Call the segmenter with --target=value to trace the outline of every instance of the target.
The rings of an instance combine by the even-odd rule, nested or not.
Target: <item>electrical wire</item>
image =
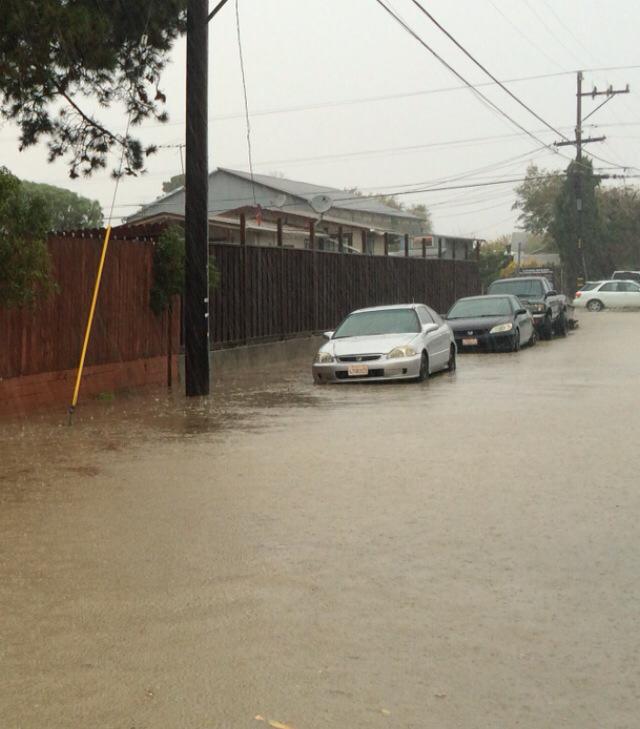
[[[255,190],[254,170],[252,154],[251,131],[251,126],[249,109],[245,67],[241,34],[239,0],[235,0],[235,10],[237,37],[242,82],[245,116],[248,159],[249,165],[254,206],[257,205]]]
[[[503,90],[522,107],[526,110],[551,131],[567,140],[569,138],[555,127],[549,123],[509,89],[454,37],[418,0],[411,0],[416,7],[460,50],[496,84]]]
[[[524,3],[533,15],[537,18],[540,23],[553,38],[569,53],[581,64],[581,59],[571,50],[547,23],[541,15],[537,11],[528,0],[523,0]]]
[[[551,145],[544,142],[538,137],[518,122],[500,107],[483,94],[461,74],[454,68],[428,44],[398,15],[381,0],[375,0],[402,28],[416,40],[443,65],[466,85],[482,102],[486,106],[488,106],[506,119],[539,144],[547,147],[556,154],[569,160]]]
[[[527,34],[523,32],[521,28],[508,17],[492,0],[488,0],[489,3],[504,20],[535,50],[537,54],[541,54],[555,66],[561,65],[547,53],[545,49],[535,44]],[[575,74],[575,71],[570,72]]]
[[[593,55],[592,54],[592,50],[587,47],[574,33],[570,27],[566,24],[547,0],[541,0],[541,1],[553,15],[558,23],[569,36],[589,55],[597,61],[600,60]],[[572,52],[572,55],[576,56]]]

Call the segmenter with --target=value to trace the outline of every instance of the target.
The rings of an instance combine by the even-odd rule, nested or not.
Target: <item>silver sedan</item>
[[[312,369],[314,380],[318,384],[412,379],[423,380],[438,370],[456,370],[456,346],[452,331],[437,313],[422,303],[361,309],[351,313],[334,332],[325,332],[327,341],[317,353]]]

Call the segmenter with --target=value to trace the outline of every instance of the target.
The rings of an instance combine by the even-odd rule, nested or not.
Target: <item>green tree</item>
[[[607,248],[602,244],[603,234],[602,223],[596,191],[600,181],[594,174],[591,160],[584,158],[579,162],[573,161],[569,164],[554,207],[554,213],[549,231],[555,242],[567,275],[567,281],[571,282],[581,275],[592,276],[607,276],[609,266]]]
[[[184,286],[184,269],[185,251],[184,230],[179,226],[174,225],[164,230],[158,239],[154,248],[153,263],[153,283],[150,294],[150,305],[155,314],[159,315],[166,310],[171,310],[173,298],[182,293]]]
[[[172,176],[169,180],[162,183],[162,187],[163,193],[167,194],[179,188],[184,187],[185,181],[185,174],[179,174]]]
[[[85,228],[98,228],[103,226],[103,216],[101,207],[98,201],[86,198],[66,189],[50,185],[26,181],[22,181],[22,188],[27,195],[40,197],[44,199],[48,208],[49,230],[75,230]]]
[[[98,110],[118,104],[129,112],[131,126],[149,118],[166,122],[165,96],[159,87],[160,78],[175,40],[185,29],[185,0],[113,0],[109,2],[81,0],[3,0],[0,30],[0,116],[16,123],[20,129],[21,150],[47,139],[50,160],[68,156],[71,177],[106,167],[109,153],[115,149],[124,151],[124,174],[134,174],[143,169],[145,156],[156,150],[153,146],[144,147],[138,138],[110,129]]]
[[[608,271],[628,268],[637,270],[640,266],[640,190],[634,187],[623,186],[619,187],[598,188],[597,195],[601,215],[603,232],[602,245],[606,248],[607,256]]]
[[[171,310],[174,297],[183,293],[185,272],[184,266],[185,258],[185,240],[183,227],[177,225],[172,225],[165,229],[159,237],[154,248],[153,263],[153,282],[150,294],[150,307],[157,316],[167,310]],[[210,291],[216,290],[219,281],[219,272],[214,258],[210,255],[209,262],[209,285]]]
[[[489,285],[501,275],[501,271],[507,267],[513,260],[513,256],[510,252],[510,236],[504,235],[494,240],[483,244],[480,249],[479,270],[483,291],[487,289]]]
[[[553,172],[548,172],[539,168],[533,164],[528,166],[524,182],[515,189],[517,199],[512,208],[520,210],[519,222],[522,229],[537,236],[541,239],[542,245],[550,250],[555,250],[555,242],[550,234],[550,229],[554,219],[556,210],[555,205],[563,184],[563,175]]]
[[[408,212],[421,218],[424,222],[424,227],[426,232],[432,232],[432,220],[430,212],[425,204],[415,204],[405,208],[407,212]]]
[[[51,292],[55,287],[50,274],[50,261],[46,240],[46,233],[49,221],[47,204],[44,198],[36,194],[26,194],[19,179],[4,168],[0,168],[0,306],[13,307],[33,304],[38,298]]]
[[[408,207],[394,195],[366,195],[360,191],[357,187],[345,190],[357,197],[371,197],[384,204],[394,209],[410,213],[420,218],[424,221],[424,227],[426,233],[432,231],[432,221],[430,212],[425,204],[414,204]]]

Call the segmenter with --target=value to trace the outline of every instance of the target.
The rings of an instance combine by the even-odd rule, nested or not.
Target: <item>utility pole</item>
[[[208,237],[208,24],[228,0],[220,0],[210,14],[208,10],[208,0],[187,0],[186,110],[185,227],[185,273],[184,320],[186,393],[187,397],[208,395],[210,390],[209,340]]]
[[[583,78],[583,71],[577,71],[577,89],[576,93],[577,105],[575,139],[555,142],[554,146],[558,147],[571,145],[576,147],[576,204],[578,216],[578,225],[577,248],[580,254],[583,272],[584,280],[588,280],[588,275],[582,235],[583,189],[583,178],[582,152],[583,144],[605,141],[607,136],[582,138],[583,122],[591,116],[615,96],[620,94],[631,93],[628,83],[624,89],[614,89],[610,85],[606,90],[600,91],[595,86],[591,92],[583,92],[582,88]],[[587,97],[595,98],[605,96],[605,100],[589,113],[586,117],[582,118],[582,98]]]

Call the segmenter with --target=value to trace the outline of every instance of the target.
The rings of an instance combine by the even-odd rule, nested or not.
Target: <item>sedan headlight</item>
[[[388,359],[401,358],[415,356],[416,352],[414,348],[410,346],[400,346],[402,347],[397,347],[390,351],[387,356]]]
[[[513,324],[510,322],[501,324],[495,326],[490,330],[490,334],[494,334],[508,332],[513,329]]]
[[[323,364],[334,362],[334,358],[329,352],[323,351],[319,351],[316,357],[316,363]]]
[[[533,304],[529,304],[529,310],[535,313],[540,313],[545,311],[545,304],[541,303],[537,303]]]

